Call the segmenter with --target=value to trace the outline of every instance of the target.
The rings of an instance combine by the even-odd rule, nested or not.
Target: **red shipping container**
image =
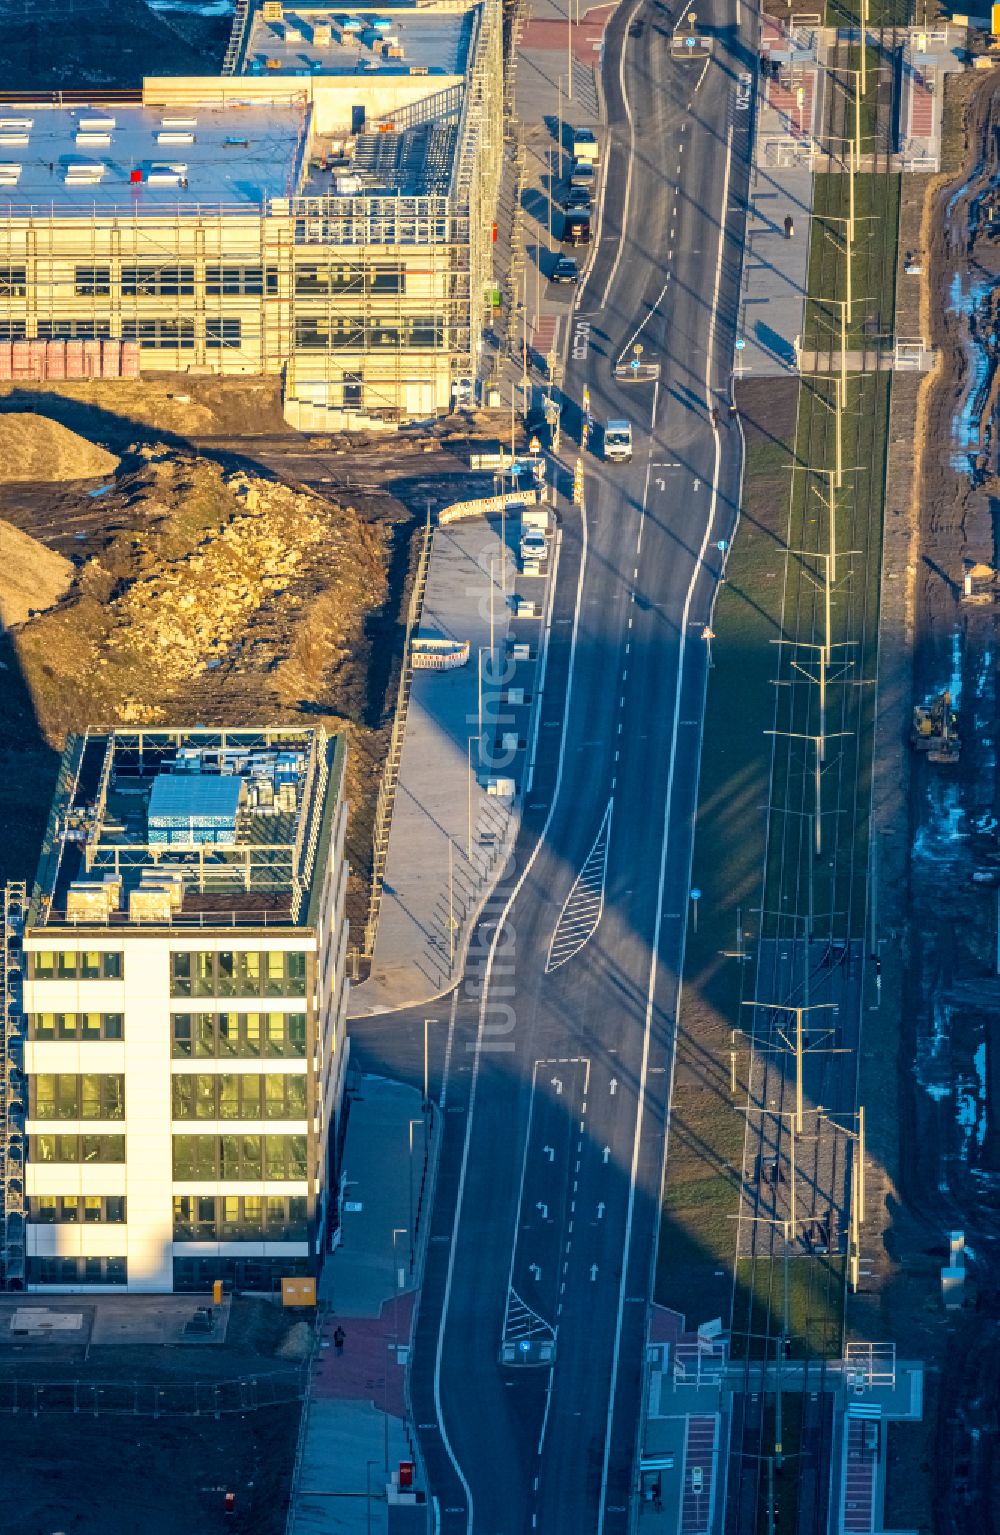
[[[83,341],[71,340],[66,343],[65,358],[65,378],[75,380],[84,378],[84,364]]]
[[[10,342],[0,343],[0,379],[9,380],[12,376],[12,348]]]
[[[102,342],[101,359],[101,377],[106,378],[120,378],[120,341],[105,338]]]
[[[140,348],[138,343],[133,341],[122,342],[121,377],[135,379],[140,377]]]
[[[84,376],[90,378],[99,378],[101,374],[101,340],[85,340],[83,344],[84,352]]]
[[[46,357],[48,342],[43,339],[34,339],[29,342],[31,365],[31,377],[40,381],[45,379]]]
[[[46,378],[50,380],[64,380],[66,376],[66,343],[62,341],[52,341],[48,343],[45,364],[45,370]]]
[[[26,341],[17,341],[12,344],[12,379],[25,379],[31,377],[30,343]]]

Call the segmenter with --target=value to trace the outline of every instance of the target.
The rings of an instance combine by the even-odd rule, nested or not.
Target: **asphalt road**
[[[573,328],[564,386],[564,436],[578,434],[585,385],[596,421],[623,416],[633,421],[633,463],[611,467],[587,451],[585,511],[567,511],[533,786],[512,868],[474,936],[466,976],[453,1001],[432,1009],[435,1059],[449,1046],[440,1166],[409,1383],[420,1446],[444,1535],[627,1531],[683,950],[709,643],[705,639],[723,556],[716,543],[733,537],[739,494],[742,440],[727,405],[738,296],[750,134],[749,112],[737,108],[738,74],[754,66],[729,3],[701,0],[696,33],[712,38],[710,50],[672,45],[675,13],[648,0],[625,0],[607,33],[604,80],[611,140],[599,245]],[[548,971],[550,944],[575,881],[610,815],[602,911],[595,931],[573,958]],[[505,1331],[511,1343],[554,1342],[554,1363],[516,1368],[500,1363]],[[659,379],[635,384],[616,382],[614,365],[638,338]],[[410,1064],[421,1049],[419,1021],[399,1019],[394,1034]],[[379,1062],[378,1024],[352,1031],[359,1060]],[[750,35],[757,19],[743,8],[742,33]]]

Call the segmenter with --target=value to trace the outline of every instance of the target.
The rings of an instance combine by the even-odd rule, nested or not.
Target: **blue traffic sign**
[[[742,337],[737,337],[735,343],[735,348],[739,351],[745,349],[746,345],[746,340]]]
[[[696,39],[690,36],[685,39],[686,46],[689,48],[694,48]]]
[[[519,1344],[519,1348],[522,1353],[529,1353],[531,1349],[531,1342],[527,1339],[522,1339]]]
[[[717,547],[720,552],[725,553],[728,547],[727,541],[724,539],[717,540]]]
[[[696,901],[700,899],[702,893],[700,888],[696,887],[691,887],[690,896],[693,901]]]

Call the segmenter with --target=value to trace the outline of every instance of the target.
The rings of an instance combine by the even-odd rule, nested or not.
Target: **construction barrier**
[[[440,671],[456,669],[468,664],[470,656],[470,642],[444,639],[418,638],[413,639],[411,650],[411,664],[414,669]]]
[[[437,516],[437,521],[441,526],[460,520],[484,515],[512,506],[535,505],[545,498],[545,487],[541,492],[535,487],[513,492],[454,503],[442,509]]]

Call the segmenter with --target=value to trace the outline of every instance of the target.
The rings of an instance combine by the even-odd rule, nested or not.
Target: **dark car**
[[[579,269],[577,261],[573,257],[561,256],[556,262],[551,275],[551,282],[559,284],[572,284],[579,281]]]
[[[571,187],[565,199],[564,206],[567,212],[577,211],[584,212],[590,212],[592,205],[591,191],[584,187]]]
[[[576,246],[589,244],[591,240],[591,222],[589,213],[575,211],[567,213],[564,222],[562,237],[562,243]]]

